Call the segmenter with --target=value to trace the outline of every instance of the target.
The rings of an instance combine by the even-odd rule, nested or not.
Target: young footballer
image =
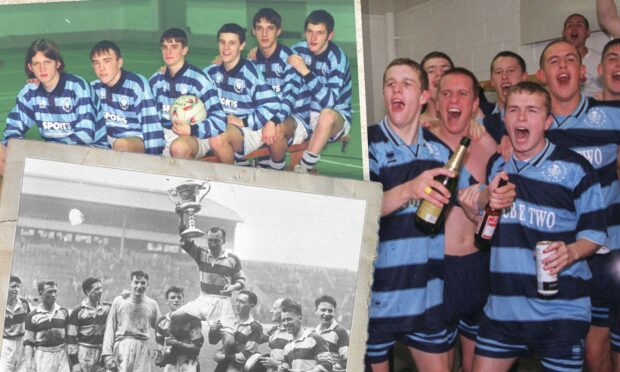
[[[292,341],[292,335],[286,331],[282,324],[282,309],[292,302],[292,300],[288,298],[277,298],[274,302],[270,311],[274,325],[265,335],[268,340],[269,352],[269,356],[265,356],[261,357],[261,364],[270,372],[275,372],[283,362],[284,358],[284,348],[288,342]]]
[[[324,295],[315,300],[316,313],[320,319],[320,323],[315,327],[314,332],[321,336],[327,344],[332,357],[333,367],[332,372],[342,372],[346,371],[348,357],[349,335],[346,329],[342,326],[334,319],[337,305],[336,301],[332,296]]]
[[[302,77],[305,85],[305,94],[311,98],[309,128],[311,132],[309,144],[301,159],[300,164],[295,169],[299,172],[314,172],[316,165],[320,159],[320,153],[327,143],[336,141],[348,134],[351,125],[352,115],[351,100],[352,90],[350,70],[348,59],[344,51],[333,42],[335,24],[333,16],[324,10],[315,10],[308,15],[304,23],[305,35],[305,40],[292,46],[294,53],[287,60]]]
[[[98,79],[92,82],[91,84],[98,97],[101,112],[105,121],[108,135],[108,140],[114,150],[123,151],[154,154],[161,154],[165,146],[163,131],[155,103],[148,82],[143,76],[122,69],[124,61],[119,47],[112,41],[102,40],[91,49],[90,56],[91,64]]]
[[[165,70],[156,72],[149,80],[163,127],[166,145],[162,155],[167,156],[195,159],[205,156],[209,149],[209,138],[224,131],[226,124],[226,117],[213,83],[200,69],[186,62],[185,58],[189,50],[187,34],[183,30],[176,28],[172,28],[163,32],[160,41],[162,57],[166,66]],[[203,121],[194,125],[188,125],[177,120],[173,121],[170,115],[170,108],[176,98],[183,95],[192,95],[198,97],[205,105],[207,112],[207,118]]]
[[[586,46],[586,42],[590,35],[589,21],[584,15],[576,13],[570,15],[565,19],[562,33],[562,37],[573,45],[577,49],[582,61],[582,64],[585,68],[585,74],[583,75],[581,89],[583,95],[588,96],[595,96],[601,93],[602,89],[601,81],[597,73],[597,67],[601,59],[600,53]]]
[[[595,252],[605,240],[604,205],[600,186],[592,166],[579,154],[552,143],[545,138],[545,132],[553,123],[551,100],[546,90],[535,82],[521,82],[509,89],[505,116],[506,128],[514,149],[512,157],[506,160],[497,154],[489,162],[489,178],[506,171],[516,187],[516,198],[511,208],[504,211],[494,237],[491,253],[491,289],[478,334],[474,371],[507,371],[518,356],[534,353],[539,357],[546,371],[581,371],[584,354],[583,347],[589,324],[591,308],[589,294],[591,274],[585,258]],[[557,295],[553,298],[543,298],[537,283],[537,263],[534,257],[534,249],[543,242],[549,242],[543,252],[542,269],[550,275],[557,275]]]
[[[282,20],[280,14],[271,8],[262,8],[254,15],[252,33],[256,38],[258,46],[256,50],[254,61],[259,70],[263,73],[266,81],[276,93],[280,101],[281,107],[278,120],[280,124],[276,126],[276,137],[273,144],[269,147],[271,156],[270,162],[266,164],[266,168],[281,169],[285,166],[285,154],[289,144],[298,144],[307,139],[310,110],[310,97],[303,95],[303,83],[301,77],[288,62],[288,58],[293,54],[292,50],[277,41],[282,31]],[[258,165],[265,166],[262,162]]]
[[[130,274],[131,286],[131,295],[126,298],[119,296],[114,299],[107,319],[103,342],[102,357],[106,368],[123,372],[130,372],[134,371],[149,372],[151,367],[149,340],[161,316],[157,302],[145,295],[149,284],[149,275],[142,271],[134,271]]]
[[[609,273],[611,257],[619,254],[620,247],[620,183],[618,179],[617,166],[620,137],[620,107],[612,102],[601,102],[581,95],[579,84],[584,71],[578,51],[571,43],[561,40],[548,43],[540,58],[540,68],[537,74],[538,79],[547,85],[551,98],[553,121],[547,133],[549,141],[576,151],[590,162],[596,171],[603,193],[608,239],[600,250],[587,260],[593,275],[591,299],[592,303],[592,321],[586,342],[586,363],[589,369],[609,368],[609,328],[617,330],[620,325],[616,312],[610,320],[609,306],[620,294],[620,289]]]
[[[2,350],[0,358],[0,370],[8,372],[18,372],[23,371],[24,353],[23,339],[25,331],[25,322],[27,314],[30,312],[30,307],[27,301],[19,296],[22,283],[20,279],[16,276],[10,276],[3,333]]]
[[[70,311],[56,303],[57,295],[57,284],[53,281],[47,280],[36,283],[41,302],[34,310],[27,315],[25,324],[24,347],[25,369],[29,372],[33,371],[40,372],[69,372],[70,368],[66,348],[66,329]]]
[[[261,72],[254,63],[242,57],[241,53],[245,46],[245,30],[237,24],[229,23],[223,25],[218,31],[218,45],[221,64],[214,64],[205,68],[204,72],[214,81],[224,110],[228,115],[228,125],[224,133],[210,140],[210,145],[221,163],[245,165],[244,156],[257,149],[264,143],[268,146],[272,146],[276,142],[277,132],[276,127],[280,125],[281,118],[280,114],[281,106],[276,94],[266,82]],[[277,159],[280,167],[283,160],[283,155],[281,159]]]
[[[83,281],[82,286],[83,292],[87,296],[82,303],[73,309],[69,318],[67,329],[67,339],[69,359],[72,367],[72,371],[89,372],[96,372],[100,370],[102,365],[101,360],[101,354],[105,327],[111,304],[101,300],[103,291],[102,284],[100,279],[90,277]]]
[[[24,138],[25,133],[34,126],[38,127],[39,132],[45,141],[55,142],[67,144],[90,145],[104,148],[108,147],[105,124],[101,117],[97,115],[95,95],[90,86],[83,78],[65,72],[65,64],[58,48],[54,42],[48,39],[37,39],[27,48],[24,67],[27,77],[37,79],[36,83],[27,82],[18,94],[15,106],[8,115],[0,149],[0,175],[3,174],[7,141],[13,138]]]

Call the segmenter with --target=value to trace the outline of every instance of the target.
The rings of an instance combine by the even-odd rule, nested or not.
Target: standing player
[[[68,144],[89,145],[106,148],[108,147],[105,124],[101,117],[97,115],[95,103],[95,96],[90,86],[84,79],[65,72],[65,64],[58,48],[54,42],[48,39],[36,39],[29,47],[26,53],[24,68],[29,79],[35,78],[39,83],[27,83],[18,94],[15,107],[9,113],[0,148],[0,175],[3,174],[7,141],[13,138],[24,138],[25,133],[32,127],[36,125],[42,138],[46,141]]]
[[[581,90],[583,95],[588,96],[595,96],[601,93],[602,89],[601,81],[597,73],[597,67],[600,61],[601,57],[600,53],[591,49],[586,46],[586,42],[590,35],[589,23],[586,17],[581,14],[571,14],[565,19],[564,26],[562,33],[562,37],[573,45],[578,51],[582,61],[582,65],[585,66],[585,73],[582,79],[582,85]]]
[[[282,323],[287,332],[292,335],[292,339],[284,348],[284,363],[278,368],[278,372],[300,371],[315,372],[327,372],[332,371],[333,362],[326,342],[317,334],[302,327],[302,308],[298,303],[292,302],[282,309]]]
[[[165,295],[170,311],[158,321],[156,333],[156,340],[162,347],[164,351],[162,355],[162,359],[158,366],[164,366],[164,372],[192,372],[199,371],[200,367],[197,358],[204,341],[202,334],[202,325],[199,319],[195,318],[191,318],[187,323],[181,325],[180,329],[173,336],[169,331],[170,314],[177,309],[183,304],[184,296],[183,289],[175,286],[171,286],[166,290]]]
[[[351,101],[352,91],[352,86],[349,63],[344,51],[331,41],[334,36],[334,18],[326,10],[315,10],[308,15],[304,23],[305,35],[305,40],[292,46],[294,54],[289,57],[288,61],[302,77],[305,84],[305,94],[310,96],[310,118],[309,127],[311,131],[311,135],[307,150],[305,150],[299,165],[294,168],[299,172],[314,172],[316,164],[320,159],[320,154],[326,144],[336,141],[347,135],[351,127],[352,115]]]
[[[154,154],[161,154],[165,145],[163,133],[154,99],[147,80],[142,76],[122,69],[124,61],[119,48],[114,42],[103,40],[98,43],[91,49],[90,56],[91,64],[98,79],[91,83],[97,95],[106,125],[108,136],[108,140],[114,150],[123,151]]]
[[[23,339],[25,331],[25,322],[27,314],[30,312],[30,307],[27,301],[19,296],[22,283],[20,279],[16,276],[10,276],[5,316],[2,346],[2,350],[0,358],[0,371],[5,372],[20,372],[24,370],[23,360],[24,354]]]
[[[546,90],[535,82],[520,82],[509,90],[505,118],[507,131],[514,149],[513,157],[506,161],[497,154],[489,164],[489,178],[504,170],[516,186],[516,198],[512,207],[503,214],[494,238],[491,254],[491,292],[484,310],[485,314],[478,334],[474,367],[475,371],[507,371],[517,357],[531,353],[538,355],[546,371],[580,371],[583,363],[583,345],[588,330],[590,315],[589,283],[592,277],[585,258],[596,251],[605,240],[604,207],[601,189],[592,166],[583,158],[574,152],[551,143],[545,137],[545,132],[553,123],[551,100]],[[538,298],[536,281],[537,269],[533,255],[535,247],[544,240],[551,243],[544,251],[548,255],[542,262],[545,271],[558,277],[558,293],[553,299]]]
[[[261,357],[261,364],[266,367],[269,372],[275,372],[283,362],[284,358],[284,348],[288,342],[292,341],[292,335],[286,331],[282,324],[282,309],[292,302],[292,300],[287,298],[277,298],[274,302],[270,311],[272,315],[272,320],[275,324],[267,333],[268,343],[270,352],[268,357]]]
[[[163,127],[166,145],[162,155],[180,158],[199,158],[205,156],[209,149],[208,138],[224,131],[226,123],[226,118],[213,83],[200,69],[186,62],[185,57],[189,51],[187,34],[183,30],[176,28],[172,28],[163,32],[160,41],[162,56],[166,66],[165,70],[156,72],[149,80]],[[174,101],[181,95],[192,95],[200,98],[205,105],[207,112],[207,118],[203,121],[190,126],[179,121],[172,121],[170,114],[170,108]]]
[[[67,322],[69,317],[69,310],[56,303],[57,293],[57,285],[53,280],[40,281],[37,286],[41,301],[40,305],[27,315],[25,324],[24,349],[25,366],[28,372],[69,372],[70,368],[65,343]]]
[[[67,331],[67,336],[68,352],[73,371],[82,372],[98,372],[101,368],[101,353],[106,321],[110,310],[111,304],[107,302],[102,302],[101,297],[103,292],[101,280],[99,279],[90,277],[83,281],[82,286],[83,292],[87,296],[82,303],[73,309],[68,322]]]
[[[235,308],[239,322],[236,330],[234,334],[234,346],[231,348],[225,348],[215,353],[214,359],[218,364],[215,370],[217,372],[243,372],[246,362],[251,355],[257,352],[258,344],[261,342],[263,334],[263,328],[252,316],[251,311],[257,303],[257,298],[256,294],[248,290],[241,290],[238,294],[235,300]],[[220,341],[222,333],[221,330],[223,324],[219,321],[211,325],[209,332],[209,343],[216,344]]]
[[[437,97],[437,89],[441,78],[445,72],[455,67],[450,57],[445,53],[438,51],[434,51],[425,55],[421,61],[421,65],[428,77],[428,84],[429,98],[425,109],[420,118],[421,121],[431,125],[435,123],[439,120],[438,116]]]
[[[333,372],[345,372],[348,358],[349,335],[346,329],[336,322],[334,318],[337,304],[335,299],[329,295],[324,295],[315,300],[316,313],[321,321],[314,330],[320,336],[326,341],[332,357],[333,367]]]
[[[618,179],[617,166],[620,137],[620,109],[617,104],[586,98],[580,94],[579,83],[584,71],[579,54],[575,47],[568,42],[561,40],[549,43],[543,51],[540,58],[540,69],[537,74],[538,79],[546,84],[551,96],[553,121],[546,137],[555,144],[570,148],[585,157],[593,166],[601,184],[604,200],[608,239],[602,248],[588,260],[593,277],[592,284],[592,321],[586,342],[586,364],[590,370],[610,370],[609,333],[610,324],[609,311],[610,301],[620,295],[620,289],[609,274],[609,264],[611,260],[607,254],[617,255],[620,249],[620,183]],[[612,328],[620,327],[620,319],[614,316]]]
[[[276,127],[280,125],[280,112],[281,106],[276,94],[266,82],[260,70],[250,61],[241,57],[241,53],[245,46],[246,31],[239,25],[232,23],[223,25],[218,31],[218,45],[221,64],[214,64],[205,68],[204,72],[214,81],[224,110],[228,115],[228,125],[225,132],[217,137],[213,137],[209,142],[219,161],[228,164],[247,164],[242,158],[260,147],[263,143],[271,147],[276,139]]]
[[[156,302],[146,295],[149,277],[147,273],[140,271],[134,271],[130,274],[131,284],[131,295],[127,298],[119,296],[114,299],[108,316],[103,340],[102,357],[108,370],[116,368],[118,372],[150,372],[151,366],[149,343],[149,339],[161,316],[159,308]]]
[[[234,334],[237,328],[237,322],[231,301],[231,295],[236,291],[243,289],[245,285],[245,278],[241,266],[241,262],[237,256],[223,248],[226,240],[226,231],[219,227],[212,227],[207,231],[206,238],[208,245],[208,250],[200,247],[192,240],[182,242],[181,248],[197,263],[200,275],[201,295],[195,300],[184,305],[170,315],[169,331],[173,334],[183,324],[188,322],[193,318],[208,322],[210,327],[219,321],[220,325],[220,335],[225,353],[232,351],[234,346]]]
[[[444,304],[448,325],[458,330],[460,337],[462,370],[466,372],[472,371],[476,336],[483,308],[486,302],[489,289],[489,255],[485,252],[481,252],[474,246],[475,223],[469,220],[462,208],[455,206],[448,212],[444,228],[451,233],[445,235],[444,282]],[[440,120],[438,125],[433,127],[432,132],[454,152],[462,138],[470,133],[471,117],[479,109],[478,94],[479,84],[473,73],[463,68],[454,68],[444,73],[438,86],[437,109]],[[485,133],[479,138],[473,139],[464,159],[464,168],[460,177],[472,177],[468,183],[484,183],[486,174],[486,165],[491,157],[496,151],[497,145],[490,135]]]
[[[258,68],[263,74],[267,82],[276,93],[280,101],[281,110],[277,117],[280,124],[276,126],[276,138],[270,148],[271,159],[266,168],[281,169],[285,166],[285,154],[289,144],[298,144],[306,140],[309,128],[305,128],[309,121],[310,100],[308,96],[303,96],[303,83],[300,76],[288,62],[288,57],[293,54],[292,50],[277,41],[282,31],[282,24],[281,15],[271,8],[262,8],[254,15],[252,33],[256,38],[258,46],[256,50],[255,63]]]

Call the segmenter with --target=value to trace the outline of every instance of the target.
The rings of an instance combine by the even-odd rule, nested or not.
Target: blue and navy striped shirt
[[[23,138],[28,129],[36,125],[43,139],[47,141],[67,144],[90,145],[105,148],[109,147],[107,140],[105,123],[101,115],[97,113],[95,95],[89,84],[83,79],[68,73],[61,73],[57,86],[51,92],[47,92],[42,84],[27,83],[18,94],[15,107],[11,110],[6,121],[7,125],[5,129],[2,141],[5,145],[12,138]]]
[[[106,122],[107,134],[114,138],[139,137],[144,141],[146,152],[150,154],[161,154],[165,145],[163,131],[155,103],[147,80],[141,75],[122,70],[119,81],[114,86],[110,87],[104,84],[99,80],[95,80],[91,84],[98,98],[103,118]]]
[[[489,181],[502,170],[508,173],[510,180],[516,187],[516,198],[511,208],[504,210],[493,240],[490,263],[491,279],[490,295],[484,310],[487,317],[502,324],[507,333],[531,340],[540,337],[566,339],[583,337],[582,333],[588,326],[591,314],[590,289],[591,272],[586,260],[580,260],[565,268],[558,275],[559,291],[555,299],[539,299],[537,293],[536,262],[534,252],[538,241],[562,241],[568,245],[580,239],[587,239],[598,244],[604,243],[606,236],[605,230],[603,196],[595,173],[591,165],[576,153],[547,141],[546,146],[541,152],[528,161],[520,161],[513,157],[507,161],[497,154],[489,161]]]
[[[288,57],[293,54],[292,50],[286,46],[278,43],[276,49],[269,58],[264,57],[259,48],[257,51],[255,64],[263,74],[266,81],[276,93],[280,101],[281,106],[281,110],[278,116],[278,121],[281,122],[287,117],[294,115],[300,118],[310,131],[309,123],[310,111],[310,97],[303,93],[304,86],[301,75],[288,63]]]
[[[378,255],[375,264],[374,279],[371,295],[369,328],[376,331],[404,333],[427,329],[439,329],[444,327],[442,306],[443,302],[443,283],[444,233],[443,228],[437,235],[429,236],[417,227],[414,219],[420,201],[414,201],[388,215],[382,217],[380,222]],[[451,155],[450,149],[427,129],[419,129],[416,144],[407,145],[390,128],[386,118],[379,124],[368,128],[370,175],[371,180],[381,182],[385,193],[395,187],[414,179],[426,170],[443,167]],[[463,188],[469,177],[464,167],[459,177],[459,188]]]
[[[586,158],[593,166],[597,174],[602,189],[606,211],[606,219],[608,227],[608,240],[604,245],[613,250],[620,249],[620,184],[618,177],[616,164],[620,139],[620,102],[598,101],[592,98],[586,98],[582,97],[580,103],[573,113],[567,116],[554,115],[554,121],[551,127],[547,132],[547,136],[552,142],[571,149]]]
[[[281,106],[277,96],[254,63],[241,57],[238,64],[227,72],[223,64],[215,64],[207,67],[203,70],[215,83],[224,111],[228,114],[233,115],[243,120],[245,126],[255,131],[263,127],[270,119],[276,124],[280,123],[279,117]]]
[[[165,73],[157,72],[149,79],[149,83],[156,101],[157,109],[160,115],[160,121],[163,127],[168,129],[172,129],[172,123],[170,117],[170,107],[179,96],[186,95],[192,95],[201,99],[205,105],[207,112],[207,118],[203,121],[191,126],[191,134],[196,137],[205,139],[220,134],[225,130],[227,120],[219,99],[213,82],[198,68],[186,62],[173,78],[167,68]]]
[[[329,42],[327,49],[321,54],[317,56],[310,52],[306,41],[302,41],[292,46],[294,52],[302,57],[311,72],[303,78],[306,85],[306,94],[311,97],[311,110],[315,112],[319,112],[323,109],[328,108],[336,110],[342,114],[347,121],[352,122],[352,109],[351,105],[352,93],[352,83],[348,59],[343,50],[333,43]]]

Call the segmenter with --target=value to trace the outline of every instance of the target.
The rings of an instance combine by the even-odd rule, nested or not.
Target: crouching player
[[[376,259],[369,314],[369,332],[366,357],[375,372],[389,370],[388,353],[397,340],[407,345],[419,370],[449,371],[448,352],[456,334],[447,330],[443,313],[443,278],[444,236],[443,230],[431,237],[415,226],[415,214],[421,200],[425,199],[438,206],[447,205],[450,196],[448,190],[433,178],[438,175],[455,176],[442,166],[448,161],[450,150],[428,130],[419,128],[422,107],[429,99],[427,74],[416,61],[404,58],[392,61],[385,70],[383,92],[387,116],[381,123],[368,129],[371,180],[381,182],[384,188],[379,236],[378,258]],[[490,187],[492,194],[515,192],[511,187],[496,188],[497,180]],[[459,177],[459,189],[467,182],[467,177]]]
[[[64,72],[65,64],[58,48],[54,42],[48,39],[36,39],[27,49],[24,68],[29,79],[36,79],[36,81],[29,80],[18,94],[16,104],[9,114],[6,121],[7,125],[5,129],[0,147],[0,175],[3,174],[7,141],[14,138],[22,138],[30,128],[36,125],[42,138],[46,141],[68,144],[89,145],[106,148],[108,147],[105,124],[101,117],[97,115],[94,93],[88,83],[80,77]]]
[[[546,90],[536,83],[520,82],[508,90],[505,123],[514,152],[510,159],[504,160],[498,155],[491,159],[489,166],[489,178],[504,170],[516,187],[516,199],[511,209],[503,213],[493,241],[491,256],[491,288],[478,335],[474,371],[507,371],[517,357],[530,353],[538,354],[545,370],[560,371],[581,371],[584,358],[583,346],[590,322],[591,310],[589,295],[591,273],[584,258],[595,252],[607,237],[601,188],[591,165],[578,154],[550,143],[545,137],[545,131],[552,125],[551,100]],[[558,295],[552,299],[539,298],[537,292],[536,263],[533,252],[538,242],[551,240],[551,244],[544,252],[550,255],[542,261],[544,270],[553,275],[558,274]]]
[[[91,64],[98,79],[91,84],[98,97],[103,117],[105,121],[110,144],[114,150],[154,154],[158,155],[162,153],[165,144],[164,140],[163,129],[160,123],[155,103],[148,81],[143,76],[122,69],[124,61],[121,55],[120,49],[114,42],[103,40],[96,44],[92,49],[90,53]]]

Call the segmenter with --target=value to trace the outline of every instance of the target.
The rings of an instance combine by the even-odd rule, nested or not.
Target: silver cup
[[[210,190],[210,184],[206,181],[199,183],[189,180],[167,191],[170,199],[176,206],[175,211],[180,217],[180,235],[183,240],[194,239],[203,236],[204,232],[195,227],[195,216],[201,209],[201,202]]]

